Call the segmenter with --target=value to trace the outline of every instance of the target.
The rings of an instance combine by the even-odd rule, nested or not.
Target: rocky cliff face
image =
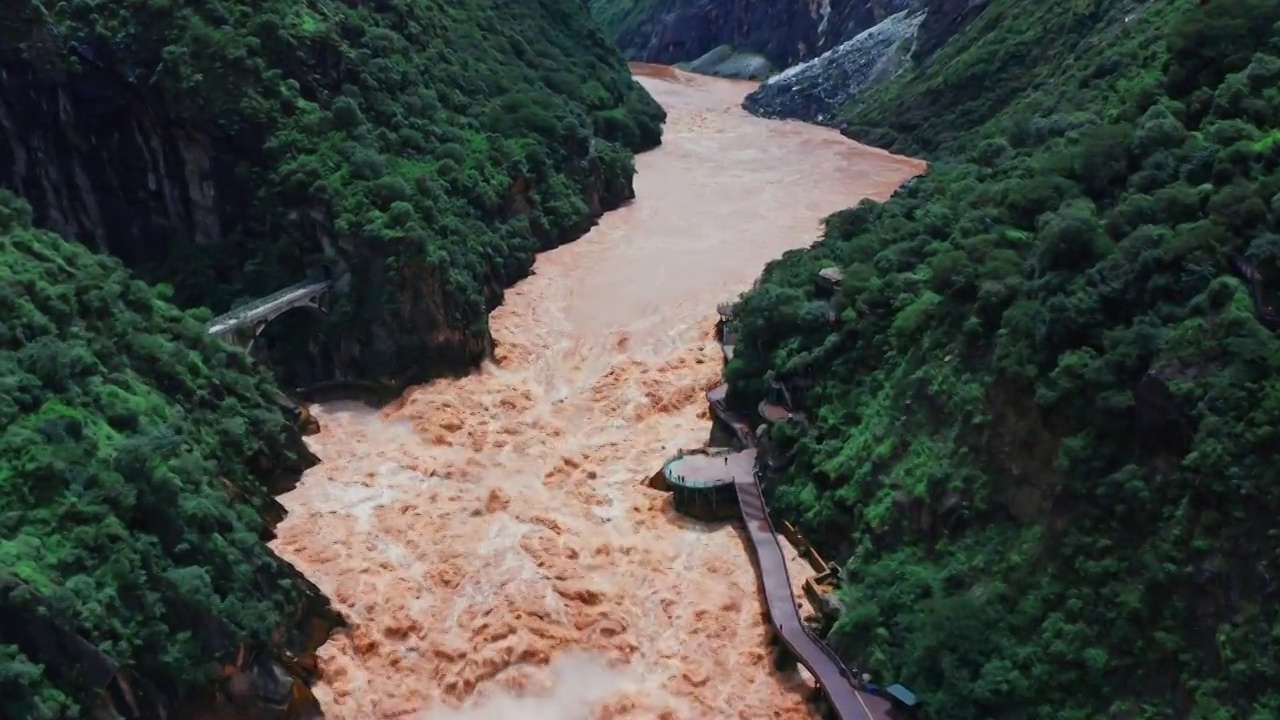
[[[824,124],[839,124],[838,111],[866,90],[883,82],[911,63],[927,63],[934,53],[985,9],[988,0],[917,0],[904,9],[811,60],[795,65],[772,77],[745,99],[744,108],[763,117],[797,119]]]
[[[855,97],[864,89],[892,75],[901,65],[927,14],[919,11],[905,11],[890,17],[816,58],[791,67],[770,78],[744,100],[743,107],[756,115],[773,118],[790,118],[825,124],[835,123],[837,110]]]
[[[710,0],[592,0],[592,11],[629,59],[666,64],[692,61],[721,46],[731,46],[738,51],[762,55],[776,68],[784,68],[815,57],[911,5],[913,0]]]
[[[179,238],[191,238],[199,246],[226,247],[229,236],[242,231],[249,201],[236,179],[234,161],[239,154],[235,138],[214,128],[197,128],[174,118],[162,97],[127,79],[131,69],[100,61],[87,46],[73,49],[81,72],[69,72],[59,63],[35,64],[12,48],[0,54],[0,183],[27,199],[46,228],[117,256],[133,267],[166,261]]]
[[[923,63],[985,9],[989,0],[783,0],[775,3],[752,0],[592,0],[592,12],[629,58],[649,62],[681,65],[687,69],[716,75],[763,78],[760,57],[780,72],[767,80],[745,103],[746,110],[765,117],[794,119],[837,125],[837,110],[868,88],[879,84],[909,63]]]

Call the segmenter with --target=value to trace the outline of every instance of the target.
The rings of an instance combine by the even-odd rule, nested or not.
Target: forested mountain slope
[[[201,0],[42,3],[20,0],[0,9],[0,180],[32,203],[38,224],[119,256],[149,279],[173,284],[179,305],[207,305],[219,311],[298,281],[320,264],[351,272],[350,291],[341,295],[330,323],[304,337],[285,375],[300,380],[318,377],[419,377],[475,361],[488,345],[487,311],[499,302],[503,288],[527,272],[535,252],[580,235],[602,211],[631,197],[632,151],[658,144],[662,109],[631,79],[619,53],[599,34],[581,0],[386,0],[382,2]]]
[[[313,460],[276,402],[277,392],[262,366],[205,335],[209,310],[186,314],[176,306],[207,305],[221,312],[238,299],[267,295],[322,265],[347,274],[329,322],[298,337],[284,376],[419,377],[475,361],[488,345],[486,315],[507,285],[527,272],[536,251],[576,237],[604,210],[632,196],[632,151],[659,143],[662,111],[633,80],[578,0],[387,0],[383,2],[199,0],[41,3],[23,0],[0,7],[0,181],[31,203],[0,192],[0,718],[199,717],[215,687],[237,717],[311,717],[308,656],[337,620],[319,591],[263,545],[281,511],[267,495],[272,480],[297,476]]]
[[[1060,113],[1059,103],[1104,114],[1124,110],[1110,103],[1137,101],[1140,91],[1154,91],[1166,48],[1160,30],[1176,14],[1193,3],[1155,0],[1089,0],[1061,3],[1031,3],[1018,0],[987,0],[969,25],[961,25],[961,35],[954,38],[939,28],[939,20],[947,20],[942,8],[947,2],[929,2],[925,26],[917,40],[912,64],[889,81],[866,90],[841,112],[837,123],[856,139],[914,154],[936,152],[994,121],[1008,131],[1007,121],[1030,121]],[[933,48],[933,53],[920,53],[921,48]],[[1148,43],[1134,41],[1141,35]]]
[[[1280,715],[1280,666],[1272,649],[1280,608],[1280,484],[1280,345],[1275,290],[1280,268],[1280,6],[1270,0],[1039,3],[1032,0],[993,0],[984,15],[927,63],[863,100],[850,116],[863,136],[885,127],[881,140],[935,150],[933,170],[883,205],[869,203],[829,218],[822,242],[776,261],[738,307],[742,333],[727,372],[738,407],[753,407],[778,380],[811,422],[777,426],[768,441],[780,466],[768,485],[772,505],[846,562],[845,612],[830,637],[840,653],[885,679],[907,683],[945,720],[1131,718],[1256,719]],[[830,301],[820,297],[815,275],[829,265],[843,269],[843,284]]]
[[[30,207],[0,189],[0,717],[17,720],[85,717],[120,665],[128,671],[139,708],[164,707],[213,679],[219,665],[235,666],[241,646],[240,667],[273,662],[277,650],[296,647],[299,616],[326,604],[319,592],[262,544],[267,475],[299,472],[314,460],[271,399],[271,380],[244,355],[207,337],[201,320],[181,312],[111,259],[30,225]],[[77,635],[89,644],[80,650],[66,639]]]

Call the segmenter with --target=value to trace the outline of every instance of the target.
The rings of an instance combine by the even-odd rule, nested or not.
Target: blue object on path
[[[887,694],[894,700],[909,708],[914,707],[919,704],[918,696],[911,690],[900,684],[893,684],[886,689]]]

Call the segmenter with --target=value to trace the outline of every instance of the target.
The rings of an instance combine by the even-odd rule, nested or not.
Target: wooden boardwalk
[[[750,423],[745,419],[728,410],[725,403],[729,386],[725,384],[721,384],[707,393],[706,397],[712,411],[722,420],[731,426],[735,434],[744,445],[750,447],[754,445],[755,438],[752,434]]]
[[[740,510],[754,553],[766,603],[776,636],[816,678],[834,713],[841,720],[888,720],[892,718],[889,701],[856,689],[852,674],[824,642],[812,635],[801,619],[783,552],[771,520],[755,471],[756,451],[749,424],[728,410],[725,404],[728,386],[722,385],[707,393],[707,399],[714,413],[733,428],[746,449],[729,456],[728,465],[733,477]]]

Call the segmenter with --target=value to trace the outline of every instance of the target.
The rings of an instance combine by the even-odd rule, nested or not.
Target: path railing
[[[707,393],[707,400],[716,416],[730,425],[746,449],[728,458],[740,510],[754,554],[770,617],[777,637],[816,678],[833,711],[840,720],[882,720],[885,716],[882,701],[867,696],[856,688],[854,676],[826,643],[812,634],[801,619],[785,558],[768,510],[755,468],[757,452],[749,424],[726,407],[728,385],[721,385]]]
[[[209,335],[224,335],[243,327],[251,326],[260,321],[271,319],[286,310],[327,290],[333,281],[327,280],[307,280],[285,288],[274,293],[234,309],[210,321],[206,327]]]

